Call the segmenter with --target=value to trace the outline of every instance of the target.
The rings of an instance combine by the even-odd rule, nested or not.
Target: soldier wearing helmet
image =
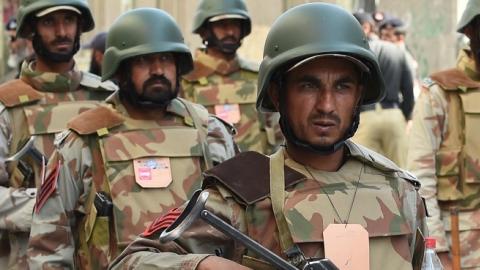
[[[33,49],[37,58],[24,61],[21,67],[20,78],[6,82],[0,86],[0,168],[4,168],[4,178],[0,185],[0,231],[8,231],[10,243],[10,265],[1,269],[26,269],[26,249],[31,221],[31,215],[36,193],[36,188],[40,186],[44,164],[53,152],[54,134],[65,129],[69,120],[80,112],[97,106],[117,88],[112,82],[101,82],[100,78],[91,74],[79,71],[76,67],[73,58],[79,47],[79,38],[82,32],[90,31],[95,26],[86,0],[21,0],[17,16],[16,37],[28,39],[33,42]]]
[[[480,212],[480,150],[480,118],[478,117],[480,98],[480,2],[475,0],[469,0],[456,30],[470,38],[470,44],[468,49],[460,51],[457,61],[456,67],[431,74],[423,83],[422,90],[414,108],[409,143],[407,166],[418,178],[422,185],[420,192],[425,198],[429,214],[427,221],[430,233],[437,239],[436,250],[446,270],[451,268],[450,247],[451,243],[450,208],[459,208],[460,247],[461,269],[480,269],[480,247],[477,242],[480,237],[480,224],[476,221]]]
[[[281,127],[286,139],[286,146],[269,157],[253,152],[245,152],[205,172],[203,187],[210,194],[205,208],[273,252],[288,260],[297,267],[305,263],[306,258],[329,258],[341,269],[353,268],[358,269],[412,269],[417,266],[414,254],[422,254],[423,240],[414,238],[417,231],[424,231],[424,208],[416,189],[418,185],[416,179],[382,156],[349,140],[357,128],[360,105],[374,103],[383,97],[384,85],[377,61],[358,22],[349,12],[335,5],[323,3],[311,3],[295,7],[282,14],[272,25],[265,44],[264,56],[259,73],[259,94],[256,107],[262,111],[279,111]],[[147,266],[153,269],[273,269],[252,251],[202,222],[193,223],[175,242],[161,244],[158,239],[159,234],[176,220],[180,208],[158,219],[112,263],[112,269]],[[419,252],[413,253],[415,246],[421,247]]]
[[[58,136],[55,151],[47,166],[47,171],[36,203],[29,247],[29,264],[32,269],[49,268],[60,264],[71,269],[106,269],[108,265],[154,218],[183,203],[200,186],[201,172],[235,155],[236,149],[232,136],[233,128],[215,117],[209,115],[206,108],[177,97],[179,89],[179,77],[191,70],[193,66],[191,54],[175,21],[168,13],[158,9],[142,8],[129,11],[117,18],[108,33],[102,71],[102,80],[115,78],[119,85],[120,90],[107,99],[107,105],[84,112],[68,123],[69,130]]]
[[[243,0],[200,0],[194,17],[193,32],[201,36],[205,48],[196,51],[194,66],[194,70],[185,76],[182,82],[183,96],[188,100],[202,104],[211,112],[228,122],[234,124],[238,131],[235,139],[242,151],[252,150],[264,153],[269,152],[276,143],[274,125],[274,115],[266,115],[257,113],[255,106],[255,101],[257,93],[257,84],[258,64],[244,60],[237,55],[237,50],[241,45],[242,39],[251,33],[251,21]]]

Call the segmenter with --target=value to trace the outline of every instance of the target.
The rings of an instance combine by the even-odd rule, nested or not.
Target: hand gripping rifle
[[[174,223],[164,231],[162,233],[159,239],[162,243],[172,241],[180,237],[182,233],[188,229],[197,218],[200,218],[218,230],[236,240],[240,242],[255,253],[260,256],[277,269],[288,270],[299,270],[296,267],[266,248],[225,222],[209,211],[204,208],[209,195],[210,194],[206,191],[197,190],[194,194],[184,210]],[[321,259],[319,260],[313,260],[305,261],[301,269],[306,270],[339,270],[332,262],[327,259]]]

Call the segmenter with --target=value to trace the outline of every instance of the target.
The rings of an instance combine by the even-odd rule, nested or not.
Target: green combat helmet
[[[469,0],[466,7],[464,12],[457,26],[457,32],[462,33],[464,33],[464,30],[467,25],[478,15],[480,15],[480,2],[477,0]]]
[[[90,10],[88,5],[87,0],[21,0],[20,6],[17,15],[18,26],[17,31],[17,35],[23,38],[28,38],[30,35],[32,30],[29,21],[33,18],[35,14],[41,11],[46,9],[51,8],[58,6],[69,6],[73,7],[77,9],[81,12],[82,32],[88,32],[94,28],[94,21]]]
[[[115,21],[109,31],[107,36],[106,49],[103,60],[102,71],[102,80],[110,79],[116,73],[119,66],[122,61],[132,57],[153,53],[168,52],[174,53],[178,72],[177,76],[185,74],[193,69],[193,60],[189,49],[184,42],[184,39],[178,26],[173,18],[167,13],[161,10],[153,8],[140,8],[126,12]]]
[[[363,105],[374,103],[381,100],[385,95],[384,83],[375,54],[371,51],[366,37],[360,25],[353,15],[338,6],[324,3],[311,3],[298,6],[289,10],[276,19],[269,32],[265,43],[263,60],[260,67],[258,81],[259,92],[257,100],[257,109],[264,112],[272,112],[276,110],[267,92],[272,80],[277,80],[287,68],[310,57],[318,55],[329,55],[348,58],[359,66],[366,66],[366,70],[361,73],[365,88],[362,101]],[[288,122],[288,109],[280,101],[280,126],[287,141],[320,154],[326,154],[331,153],[339,149],[347,139],[353,135],[358,127],[360,110],[356,109],[355,116],[349,129],[339,141],[329,146],[316,146],[297,138]]]
[[[375,103],[384,97],[384,83],[375,54],[370,50],[368,42],[360,25],[353,15],[336,5],[323,3],[311,3],[298,6],[287,11],[274,22],[268,34],[264,49],[263,60],[260,67],[258,81],[259,89],[257,103],[257,109],[266,112],[276,111],[268,95],[267,90],[272,77],[286,66],[311,56],[325,54],[347,55],[362,61],[370,70],[366,78],[366,92],[363,99],[363,105]]]
[[[244,19],[242,25],[242,33],[243,37],[249,35],[251,31],[251,20],[248,14],[245,2],[242,0],[201,0],[197,7],[193,23],[193,33],[199,34],[201,29],[205,26],[206,23],[210,18],[218,16],[225,15],[224,19],[231,18],[237,18]]]

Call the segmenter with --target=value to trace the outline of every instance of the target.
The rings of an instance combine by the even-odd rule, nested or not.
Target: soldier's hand
[[[444,270],[452,270],[452,258],[451,260],[449,252],[440,252],[439,251],[438,256],[442,264]]]
[[[199,270],[208,270],[219,269],[240,270],[246,270],[250,269],[250,268],[243,266],[235,262],[216,256],[210,256],[200,262],[196,269]]]

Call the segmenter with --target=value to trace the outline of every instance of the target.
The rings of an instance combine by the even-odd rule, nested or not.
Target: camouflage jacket
[[[459,208],[461,252],[462,258],[462,267],[480,267],[480,247],[477,242],[480,236],[480,202],[479,198],[480,190],[480,169],[479,158],[480,140],[478,136],[480,129],[479,111],[480,93],[480,77],[476,71],[474,61],[462,50],[456,68],[435,73],[426,80],[414,110],[413,119],[413,124],[410,134],[408,157],[408,169],[417,176],[422,184],[420,192],[426,199],[429,216],[427,220],[431,235],[437,238],[437,251],[448,251],[450,225],[449,208],[454,206]]]
[[[206,167],[207,161],[203,160],[207,150],[215,164],[232,157],[236,154],[236,147],[230,130],[231,126],[227,126],[217,118],[209,115],[202,106],[180,99],[174,99],[169,106],[162,120],[145,120],[131,118],[122,104],[117,94],[107,101],[112,107],[100,107],[84,113],[69,123],[70,130],[58,138],[57,150],[48,163],[47,175],[37,200],[29,245],[29,266],[34,269],[59,266],[84,269],[105,269],[109,262],[157,216],[182,204],[200,185],[201,173]],[[113,203],[112,212],[104,213],[96,203],[95,198],[99,192],[103,192]],[[53,181],[56,188],[47,192]],[[200,123],[194,119],[201,119]]]
[[[278,123],[278,116],[272,113],[266,114],[257,112],[256,108],[258,64],[252,63],[236,57],[230,61],[214,58],[203,51],[199,50],[196,53],[196,58],[194,62],[194,70],[183,78],[182,85],[182,95],[188,100],[203,105],[208,109],[210,113],[214,114],[228,122],[234,124],[238,132],[234,139],[242,151],[255,151],[265,153],[271,153],[273,148],[282,141],[281,134]]]
[[[0,197],[5,200],[0,205],[0,230],[6,229],[11,232],[26,232],[27,236],[19,238],[20,244],[16,242],[25,250],[31,221],[31,216],[36,190],[32,188],[40,186],[40,176],[42,168],[42,155],[46,157],[52,155],[54,134],[66,128],[66,123],[74,116],[83,111],[96,106],[117,88],[112,82],[102,83],[99,77],[89,73],[81,72],[75,69],[65,74],[38,72],[33,69],[34,62],[23,62],[20,78],[0,85],[0,163],[0,170],[5,167],[6,171],[6,176],[0,184]],[[4,160],[20,151],[31,137],[35,135],[34,147],[40,154],[34,159],[34,155],[26,154],[18,161],[14,161],[3,164]],[[13,268],[13,264],[27,263],[25,260],[14,256],[21,256],[24,251],[18,250],[11,250],[10,267]],[[24,188],[30,188],[27,193]],[[23,265],[18,267],[24,269]],[[10,238],[15,238],[12,234]]]
[[[352,142],[347,142],[349,154],[345,163],[336,173],[309,169],[289,158],[285,157],[285,184],[286,188],[283,212],[294,243],[298,245],[306,257],[324,258],[323,231],[329,224],[340,223],[335,213],[336,208],[343,220],[347,217],[353,195],[358,185],[348,224],[359,224],[367,230],[369,235],[370,269],[412,269],[415,242],[423,247],[423,241],[414,240],[417,231],[425,231],[424,220],[425,212],[423,203],[417,192],[417,183],[412,176],[398,168],[389,160]],[[270,250],[283,257],[279,242],[278,230],[272,209],[269,187],[269,158],[254,152],[245,152],[204,173],[206,177],[204,181],[204,189],[211,193],[205,207],[222,219]],[[161,245],[158,239],[160,231],[171,223],[164,218],[160,218],[118,257],[112,265],[112,269],[141,268],[148,266],[149,269],[195,269],[200,261],[211,254],[217,254],[255,269],[273,269],[260,267],[257,256],[240,244],[219,232],[203,222],[196,222],[176,241]],[[255,190],[249,185],[238,186],[239,181],[255,183]],[[416,254],[423,254],[421,249]]]

